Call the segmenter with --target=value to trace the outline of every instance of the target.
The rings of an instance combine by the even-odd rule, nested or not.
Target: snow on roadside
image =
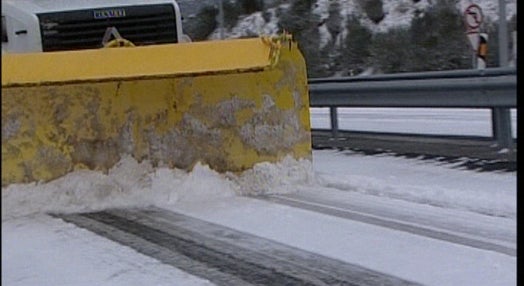
[[[275,163],[266,162],[257,164],[251,169],[246,171],[239,175],[230,174],[226,175],[238,183],[242,194],[253,195],[263,194],[288,193],[297,192],[297,186],[317,186],[318,184],[311,161],[304,159],[296,160],[286,156],[281,162]]]
[[[396,199],[446,208],[464,210],[481,214],[516,219],[516,173],[479,172],[454,168],[452,164],[443,165],[437,162],[400,158],[385,154],[372,156],[359,154],[351,151],[342,152],[325,150],[315,152],[315,170],[321,185],[331,188],[387,198]],[[346,156],[346,160],[352,164],[345,163],[342,156]]]

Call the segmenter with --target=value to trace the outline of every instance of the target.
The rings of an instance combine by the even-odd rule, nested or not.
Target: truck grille
[[[177,43],[175,12],[172,5],[166,4],[159,5],[148,5],[117,7],[49,13],[38,14],[42,40],[43,52],[67,50],[89,49],[102,47],[102,39],[108,27],[116,27],[121,36],[137,45],[142,45],[168,43]]]

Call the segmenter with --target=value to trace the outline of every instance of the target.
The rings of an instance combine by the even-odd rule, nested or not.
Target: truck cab
[[[191,40],[182,32],[182,18],[178,4],[173,0],[19,0],[2,0],[2,53],[48,52],[99,48],[103,46],[102,40],[108,28],[113,28],[125,39],[131,41],[135,46],[157,44],[187,42]]]

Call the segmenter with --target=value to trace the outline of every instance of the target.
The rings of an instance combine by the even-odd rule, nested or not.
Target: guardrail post
[[[513,141],[511,129],[511,122],[510,109],[506,108],[491,108],[492,120],[492,130],[493,136],[496,141],[501,148],[511,148]]]
[[[335,138],[339,137],[338,136],[338,118],[337,107],[330,107],[330,112],[331,126],[332,136]]]

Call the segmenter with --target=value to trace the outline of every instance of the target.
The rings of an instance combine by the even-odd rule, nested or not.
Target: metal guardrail
[[[492,68],[481,70],[463,70],[379,75],[336,78],[326,78],[312,79],[308,81],[311,107],[329,107],[331,111],[331,128],[335,138],[338,131],[337,107],[404,107],[449,108],[490,108],[492,112],[492,123],[493,137],[501,147],[510,147],[513,143],[511,129],[510,108],[516,108],[517,99],[517,81],[515,68]]]

